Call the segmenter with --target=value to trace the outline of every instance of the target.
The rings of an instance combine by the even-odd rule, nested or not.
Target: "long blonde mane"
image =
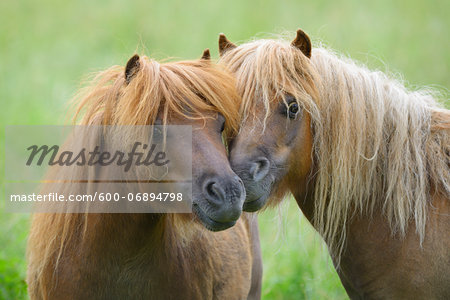
[[[449,199],[450,188],[449,155],[450,113],[437,103],[434,91],[424,90],[409,91],[401,82],[378,71],[373,71],[346,58],[341,57],[322,47],[314,49],[310,61],[288,42],[283,40],[256,40],[227,51],[221,60],[236,76],[239,91],[244,95],[242,107],[244,116],[256,105],[263,105],[268,110],[275,96],[291,93],[311,115],[314,144],[314,193],[315,213],[313,224],[328,244],[332,256],[340,258],[345,242],[347,225],[351,217],[356,214],[370,216],[375,209],[380,209],[387,219],[394,234],[404,235],[409,224],[413,219],[418,234],[423,242],[431,193],[439,192]]]

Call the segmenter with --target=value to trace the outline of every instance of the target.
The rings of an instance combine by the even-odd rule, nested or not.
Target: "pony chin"
[[[193,212],[202,225],[207,229],[214,232],[225,230],[235,225],[236,221],[223,222],[219,222],[214,220],[210,217],[207,214],[207,213],[202,210],[198,204],[194,203],[192,207]]]
[[[261,180],[256,182],[252,180],[247,180],[243,179],[244,184],[246,191],[247,196],[245,201],[243,205],[243,211],[250,212],[254,212],[259,210],[265,206],[271,197],[272,193],[274,189],[274,182],[277,182],[277,178],[276,174],[270,173],[266,175],[266,177]],[[241,173],[242,178],[247,176]]]
[[[267,202],[269,195],[270,194],[266,193],[264,194],[255,200],[248,201],[244,202],[243,209],[243,211],[250,212],[254,212],[259,210],[263,207],[264,207]]]
[[[251,183],[252,187],[249,187],[250,184],[246,184],[246,188],[247,194],[252,194],[253,195],[258,194],[259,196],[251,198],[247,197],[244,203],[243,210],[247,212],[255,212],[266,208],[267,207],[275,207],[280,201],[286,197],[289,192],[288,184],[286,176],[283,177],[284,173],[279,173],[277,177],[273,174],[267,175],[272,178],[271,182],[266,182],[265,184],[261,182],[255,183],[253,182]]]
[[[255,181],[249,177],[249,173],[245,171],[245,167],[242,172],[235,170],[235,171],[242,180],[246,191],[246,198],[243,205],[243,211],[250,212],[254,212],[262,208],[267,202],[269,198],[271,191],[272,186],[274,181],[273,180],[271,174],[267,174],[263,179],[259,181]]]

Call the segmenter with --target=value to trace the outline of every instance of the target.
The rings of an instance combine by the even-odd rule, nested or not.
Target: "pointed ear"
[[[135,54],[135,55],[131,57],[128,61],[126,65],[125,72],[125,78],[127,83],[129,83],[134,75],[139,71],[140,66],[139,59],[140,59],[139,55]]]
[[[311,57],[311,48],[312,48],[310,39],[307,34],[300,29],[299,30],[298,28],[296,37],[291,44],[293,46],[301,50],[304,55],[309,58]]]
[[[204,60],[210,60],[211,58],[210,51],[207,47],[207,49],[205,49],[202,55],[201,59]]]
[[[220,56],[223,56],[224,53],[229,50],[233,49],[237,47],[236,45],[229,41],[223,33],[222,32],[219,36],[219,52]]]

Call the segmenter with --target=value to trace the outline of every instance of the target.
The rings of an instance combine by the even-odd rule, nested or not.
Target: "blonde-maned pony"
[[[246,184],[247,201],[252,211],[262,206],[269,195],[274,203],[289,191],[293,193],[302,210],[325,241],[336,265],[347,290],[356,290],[356,295],[349,291],[350,296],[368,296],[367,291],[356,283],[348,273],[356,272],[350,257],[340,266],[341,257],[352,245],[356,223],[366,230],[358,237],[371,239],[374,244],[384,245],[390,239],[402,242],[415,229],[419,242],[410,247],[421,248],[427,238],[432,241],[431,249],[438,247],[437,257],[450,264],[449,216],[450,200],[450,112],[437,102],[438,93],[429,89],[408,90],[402,82],[379,71],[373,71],[322,46],[311,50],[311,44],[306,34],[300,30],[292,43],[282,39],[256,40],[237,46],[230,42],[222,34],[219,40],[220,61],[237,77],[237,89],[242,96],[241,113],[244,117],[238,137],[233,142],[231,152],[231,166]],[[443,292],[450,293],[450,265],[443,269],[448,278],[433,281]],[[370,225],[378,225],[388,223],[388,234],[372,235]],[[427,223],[440,225],[427,231]],[[427,268],[425,261],[418,268]],[[348,235],[352,235],[352,241],[347,240]],[[368,221],[362,225],[359,220]]]
[[[178,124],[192,125],[193,203],[201,208],[195,214],[146,214],[38,213],[33,215],[27,251],[28,263],[27,280],[30,299],[178,299],[259,298],[261,285],[261,263],[260,259],[257,220],[245,214],[240,218],[227,203],[237,203],[241,209],[244,192],[239,192],[243,185],[230,168],[222,138],[221,125],[228,136],[236,130],[239,120],[238,108],[240,99],[235,90],[233,78],[219,66],[209,62],[209,50],[201,60],[161,63],[143,56],[133,56],[125,67],[115,66],[97,74],[89,86],[81,91],[74,102],[78,105],[74,119],[81,117],[79,124],[88,125],[151,125],[158,121],[163,125]],[[225,198],[212,199],[217,202],[223,202],[223,210],[214,211],[213,205],[206,213],[201,210],[210,204],[205,200],[215,196],[202,189],[203,182],[200,178],[218,177],[215,188],[235,191]],[[74,183],[72,193],[83,194],[79,186]],[[235,224],[231,229],[214,233],[204,228],[216,231],[225,229]],[[60,185],[61,189],[66,189],[67,185]]]

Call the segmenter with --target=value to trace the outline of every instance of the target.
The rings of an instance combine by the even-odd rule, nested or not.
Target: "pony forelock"
[[[229,70],[234,73],[237,79],[237,88],[242,97],[241,114],[244,119],[252,115],[258,106],[263,108],[265,113],[264,124],[271,112],[270,107],[271,102],[284,99],[287,94],[294,96],[305,109],[318,116],[317,112],[313,112],[317,99],[317,93],[313,83],[319,79],[311,68],[309,60],[297,49],[285,41],[260,39],[240,46],[231,50],[227,51],[221,59],[221,62],[226,65]]]
[[[189,119],[203,119],[205,111],[215,111],[221,113],[226,119],[226,129],[232,131],[238,129],[239,119],[239,97],[235,90],[234,78],[221,67],[206,60],[187,61],[160,63],[143,55],[139,59],[139,68],[128,84],[125,79],[123,66],[114,66],[97,74],[88,86],[80,91],[74,101],[77,107],[74,119],[81,117],[80,124],[91,124],[100,118],[105,125],[150,125],[154,123],[158,116],[162,117],[162,124],[166,124],[171,114],[176,114]]]

